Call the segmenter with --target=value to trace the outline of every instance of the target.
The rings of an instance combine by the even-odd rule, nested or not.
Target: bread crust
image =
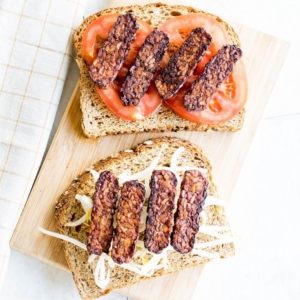
[[[161,105],[157,110],[145,119],[133,122],[124,120],[118,117],[107,108],[96,91],[94,82],[89,78],[88,67],[83,57],[82,39],[84,32],[90,23],[101,16],[112,13],[123,13],[130,12],[136,15],[136,17],[146,22],[155,29],[167,20],[179,14],[200,13],[210,16],[217,20],[225,29],[229,37],[230,41],[240,47],[240,41],[237,34],[231,26],[217,16],[191,7],[179,5],[170,6],[162,3],[153,3],[143,6],[135,5],[124,7],[112,8],[106,9],[86,18],[74,34],[74,45],[77,55],[77,63],[80,69],[80,91],[81,95],[80,100],[80,107],[82,115],[82,128],[85,135],[89,138],[97,138],[101,136],[130,133],[145,132],[175,132],[183,130],[188,131],[206,131],[210,130],[217,131],[238,131],[243,127],[245,110],[243,109],[233,118],[226,122],[215,125],[198,124],[182,119],[165,106]]]
[[[117,176],[125,169],[130,168],[132,173],[139,172],[149,165],[164,144],[165,150],[160,158],[159,165],[169,165],[171,157],[175,150],[181,147],[186,148],[179,160],[180,164],[192,165],[196,167],[207,169],[207,179],[209,182],[208,191],[209,195],[218,197],[217,189],[212,179],[212,168],[208,160],[199,147],[191,142],[179,138],[171,137],[160,137],[140,144],[130,150],[126,150],[102,160],[95,164],[91,168],[99,172],[106,170],[110,170]],[[98,288],[94,281],[93,272],[96,262],[89,264],[87,263],[88,253],[72,244],[63,241],[64,252],[69,266],[80,294],[83,299],[93,299],[106,294],[113,290],[122,288],[144,280],[150,279],[187,268],[196,266],[210,261],[210,259],[191,254],[182,255],[173,250],[168,256],[172,269],[165,270],[163,269],[156,271],[152,277],[144,277],[123,269],[116,267],[111,271],[111,280],[106,290]],[[83,227],[79,231],[72,227],[64,227],[65,223],[78,218],[84,213],[79,202],[75,200],[76,193],[92,196],[95,190],[93,177],[91,173],[87,171],[73,181],[66,192],[62,194],[56,205],[55,213],[57,224],[57,229],[59,233],[70,236],[84,242],[86,241],[86,233],[89,226]],[[213,225],[228,226],[224,211],[220,207],[210,206],[205,209],[208,219]],[[233,243],[230,243],[208,248],[210,252],[218,252],[222,258],[233,256],[235,251]],[[213,240],[213,238],[204,234],[198,233],[195,240],[203,242]]]

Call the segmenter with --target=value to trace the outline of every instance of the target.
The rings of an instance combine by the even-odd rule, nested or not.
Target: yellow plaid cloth
[[[72,34],[81,22],[86,4],[86,0],[0,0],[0,287],[3,279],[9,255],[9,241],[35,179],[44,153],[61,95],[71,58],[72,48]]]

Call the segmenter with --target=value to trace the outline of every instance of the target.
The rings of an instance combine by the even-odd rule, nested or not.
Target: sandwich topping
[[[113,218],[115,210],[117,200],[118,196],[119,186],[117,178],[109,171],[105,171],[100,174],[98,179],[96,183],[96,190],[93,197],[93,206],[91,216],[91,223],[89,228],[89,232],[87,242],[87,249],[90,254],[102,255],[102,252],[108,253],[113,235]]]
[[[226,45],[221,48],[213,58],[209,61],[200,77],[196,80],[193,83],[190,90],[184,97],[183,106],[189,111],[198,110],[202,110],[206,109],[207,105],[212,99],[213,96],[216,92],[224,80],[227,79],[231,72],[233,71],[234,65],[242,55],[241,49],[235,45]]]
[[[112,83],[112,82],[117,76],[125,60],[130,48],[131,42],[134,40],[138,27],[135,16],[131,14],[127,14],[123,15],[120,15],[117,20],[114,24],[109,33],[108,39],[104,43],[102,47],[99,50],[97,58],[95,59],[90,67],[90,75],[93,80],[100,88],[105,88]]]
[[[211,43],[212,39],[211,35],[203,28],[197,28],[192,30],[189,36],[185,41],[177,52],[172,56],[167,65],[163,70],[155,82],[157,90],[163,99],[167,99],[173,96],[183,85],[187,80],[193,73],[198,63],[202,58]]]
[[[236,63],[232,72],[220,85],[218,89],[212,96],[204,110],[192,111],[187,110],[183,103],[184,96],[189,92],[194,81],[198,79],[207,64],[211,59],[225,45],[230,44],[230,40],[226,31],[219,21],[207,15],[199,13],[184,15],[169,19],[157,29],[164,31],[168,36],[171,44],[180,47],[189,33],[194,27],[203,27],[212,35],[212,42],[202,60],[198,63],[193,75],[187,81],[179,91],[172,97],[164,101],[164,105],[168,107],[176,114],[182,118],[198,124],[220,124],[231,119],[241,111],[245,104],[247,97],[247,80],[245,68],[241,60]]]
[[[180,195],[177,204],[177,210],[175,216],[175,222],[173,232],[172,231],[171,244],[175,250],[183,254],[188,253],[193,249],[195,241],[195,237],[199,230],[199,215],[202,210],[207,194],[208,181],[202,174],[199,170],[190,170],[185,172],[182,181]]]
[[[139,235],[139,228],[141,216],[143,205],[145,198],[145,188],[143,184],[136,180],[132,180],[124,183],[124,184],[121,190],[121,196],[119,200],[118,206],[118,210],[116,218],[116,227],[115,234],[113,238],[112,249],[112,257],[113,261],[119,264],[126,263],[130,262],[134,256],[136,243],[138,239]]]
[[[175,202],[177,179],[174,173],[168,170],[154,170],[151,177],[150,184],[151,192],[148,205],[148,214],[146,224],[145,240],[144,241],[145,247],[151,252],[159,254],[169,245],[169,239],[171,234],[171,230],[173,225],[173,221]]]
[[[139,51],[133,65],[132,65],[127,74],[124,82],[120,91],[120,96],[125,106],[130,105],[139,105],[140,100],[148,89],[151,81],[160,64],[162,60],[166,50],[169,45],[169,40],[166,34],[162,31],[154,30],[146,39],[143,45]]]
[[[141,20],[136,19],[139,28],[136,32],[136,36],[133,40],[130,35],[134,36],[133,16],[129,14],[122,16],[115,14],[104,15],[93,21],[85,31],[82,42],[85,61],[91,66],[90,74],[92,79],[96,82],[95,88],[102,100],[110,110],[120,118],[130,121],[142,120],[157,110],[162,103],[183,119],[200,124],[220,124],[231,119],[243,109],[247,96],[247,82],[245,68],[240,60],[233,69],[234,61],[241,56],[241,50],[235,45],[230,45],[230,40],[225,28],[220,20],[208,15],[199,13],[190,14],[173,17],[161,25],[157,31]],[[111,38],[108,32],[113,31],[115,27],[124,33],[124,39],[132,44],[126,48],[127,56],[123,61],[119,59],[118,47],[122,48],[119,43],[114,44],[110,42]],[[127,24],[130,28],[126,29],[125,23],[121,26],[119,18],[127,16],[133,19]],[[100,47],[96,44],[99,39],[104,42],[105,47]],[[163,57],[163,53],[169,43],[169,47]],[[206,73],[201,75],[206,65]],[[226,45],[225,50],[218,51]],[[165,67],[162,71],[157,67]],[[106,54],[106,47],[110,52]],[[212,79],[211,75],[219,80]]]
[[[163,146],[157,156],[147,168],[132,175],[129,170],[125,170],[117,177],[120,185],[123,184],[115,225],[110,227],[116,231],[107,254],[102,246],[102,255],[91,254],[88,260],[89,264],[98,258],[94,271],[95,283],[101,288],[106,288],[110,281],[110,270],[117,266],[126,269],[143,277],[153,275],[158,269],[170,269],[168,254],[175,250],[183,253],[191,252],[191,254],[213,259],[220,258],[219,254],[209,247],[233,242],[234,238],[226,233],[230,228],[223,226],[216,226],[209,224],[205,209],[213,204],[219,208],[228,204],[224,201],[209,195],[205,201],[207,182],[204,176],[198,174],[205,174],[205,170],[191,166],[177,166],[177,160],[184,150],[183,146],[174,152],[169,167],[159,165],[159,160],[164,150]],[[171,240],[171,245],[169,245],[169,237],[162,236],[163,246],[157,254],[150,246],[150,252],[145,243],[148,223],[147,202],[143,200],[152,194],[152,189],[157,196],[157,191],[165,192],[165,188],[170,191],[171,198],[175,197],[173,207],[177,207],[174,228],[167,228],[167,232],[174,231]],[[85,195],[76,195],[76,199],[80,202],[85,212],[84,216],[76,221],[66,223],[65,226],[76,226],[80,224],[85,226],[93,223],[95,219],[91,213],[95,206],[95,199],[100,199],[96,195],[93,200]],[[105,180],[110,176],[114,184],[106,184],[113,187],[110,192],[115,194],[117,185],[111,172],[105,171],[100,174],[94,170],[90,170],[98,187],[95,192],[95,196],[105,184]],[[43,233],[69,242],[90,253],[86,244],[67,236],[39,228]],[[156,212],[161,209],[162,213],[154,215],[159,219],[158,225],[172,223],[169,210],[165,215],[163,207],[166,203],[159,203]],[[195,239],[196,234],[213,237],[209,239],[205,238]],[[162,174],[167,177],[165,181],[156,185],[155,182],[162,180]],[[156,237],[156,229],[161,232],[157,226],[152,236]],[[181,181],[181,172],[185,172]],[[187,199],[192,201],[187,206]],[[171,200],[167,195],[166,202]],[[155,203],[152,198],[152,208]],[[172,204],[167,204],[170,209]],[[202,207],[204,210],[200,213]],[[199,221],[201,225],[199,230]],[[112,204],[108,207],[112,208]]]
[[[121,87],[130,66],[133,64],[139,50],[141,48],[147,37],[153,30],[147,23],[139,19],[136,20],[139,27],[136,33],[136,37],[132,42],[123,66],[118,74],[116,79],[106,88],[99,88],[95,83],[95,89],[109,110],[113,112],[117,116],[125,120],[131,121],[142,120],[155,111],[161,105],[162,100],[157,91],[153,82],[151,81],[148,89],[140,100],[138,105],[132,105],[124,106],[124,104],[120,97],[120,93]],[[99,40],[104,41],[108,39],[108,34],[119,16],[118,14],[108,14],[100,17],[93,21],[84,32],[82,39],[83,53],[85,60],[90,66],[96,58],[100,48],[97,42]]]

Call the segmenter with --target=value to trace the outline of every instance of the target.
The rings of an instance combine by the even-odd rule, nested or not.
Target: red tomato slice
[[[212,17],[204,14],[198,13],[190,14],[178,16],[168,20],[159,27],[159,29],[167,33],[171,43],[175,43],[176,45],[180,46],[190,34],[191,30],[192,30],[198,27],[204,27],[213,37],[213,42],[215,45],[217,51],[225,44],[229,43],[229,39],[226,31],[221,24]]]
[[[216,54],[219,49],[223,46],[231,43],[226,31],[218,21],[212,17],[200,13],[194,14],[182,15],[171,19],[162,24],[159,29],[167,33],[171,43],[181,46],[185,39],[190,34],[191,30],[197,27],[203,27],[213,36],[212,43],[202,60],[198,64],[193,75],[175,96],[163,102],[175,113],[181,117],[190,121],[201,124],[218,124],[226,121],[234,117],[244,106],[247,96],[247,82],[246,73],[242,62],[240,60],[236,65],[234,70],[227,80],[223,83],[218,91],[208,105],[207,109],[203,111],[187,111],[183,105],[183,98],[189,89],[192,83],[202,72],[205,66],[212,56]]]
[[[218,92],[214,95],[213,99],[209,103],[207,109],[200,111],[187,111],[183,105],[183,98],[191,85],[191,81],[185,84],[183,88],[178,93],[168,100],[164,101],[165,105],[169,107],[172,111],[184,119],[200,124],[220,124],[221,122],[225,122],[229,120],[239,112],[244,106],[247,95],[247,82],[244,75],[246,74],[244,66],[242,62],[238,61],[235,66],[234,72],[229,76],[225,82],[223,82]]]
[[[98,36],[105,41],[108,38],[109,32],[113,25],[116,21],[119,15],[120,14],[109,14],[100,17],[93,21],[87,28],[84,33],[82,41],[83,47],[84,57],[87,62],[91,65],[97,56],[99,49],[96,44],[97,35]],[[133,62],[136,56],[139,49],[142,45],[147,36],[151,33],[153,29],[145,22],[141,20],[137,19],[137,21],[139,28],[136,34],[136,38],[132,43],[127,57],[124,65],[130,66]]]
[[[133,121],[144,119],[147,116],[156,110],[161,104],[162,100],[157,91],[153,82],[151,82],[150,86],[145,95],[141,98],[140,103],[136,106],[124,106],[122,101],[119,96],[120,94],[121,85],[115,82],[114,84],[105,89],[100,89],[97,85],[96,89],[99,94],[106,105],[112,111],[119,117],[126,120]]]
[[[96,89],[103,101],[111,111],[119,117],[126,120],[133,121],[143,119],[152,113],[161,105],[162,101],[153,83],[151,83],[149,88],[137,106],[124,106],[120,98],[120,91],[121,85],[125,78],[128,69],[133,63],[138,51],[144,42],[147,36],[152,32],[152,28],[146,23],[138,19],[137,22],[139,26],[135,39],[132,43],[127,57],[118,75],[119,82],[115,81],[112,85],[105,89],[101,89],[96,86]],[[100,17],[91,23],[86,30],[83,36],[83,48],[85,60],[91,65],[97,56],[99,48],[97,48],[96,41],[98,35],[105,41],[108,37],[109,32],[113,25],[116,21],[119,14],[108,14]]]

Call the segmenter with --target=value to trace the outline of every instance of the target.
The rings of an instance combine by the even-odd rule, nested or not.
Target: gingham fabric
[[[72,34],[82,21],[86,0],[0,0],[0,287],[3,280],[9,255],[9,242],[16,224],[29,194],[41,162],[49,136],[60,99],[72,54]]]

